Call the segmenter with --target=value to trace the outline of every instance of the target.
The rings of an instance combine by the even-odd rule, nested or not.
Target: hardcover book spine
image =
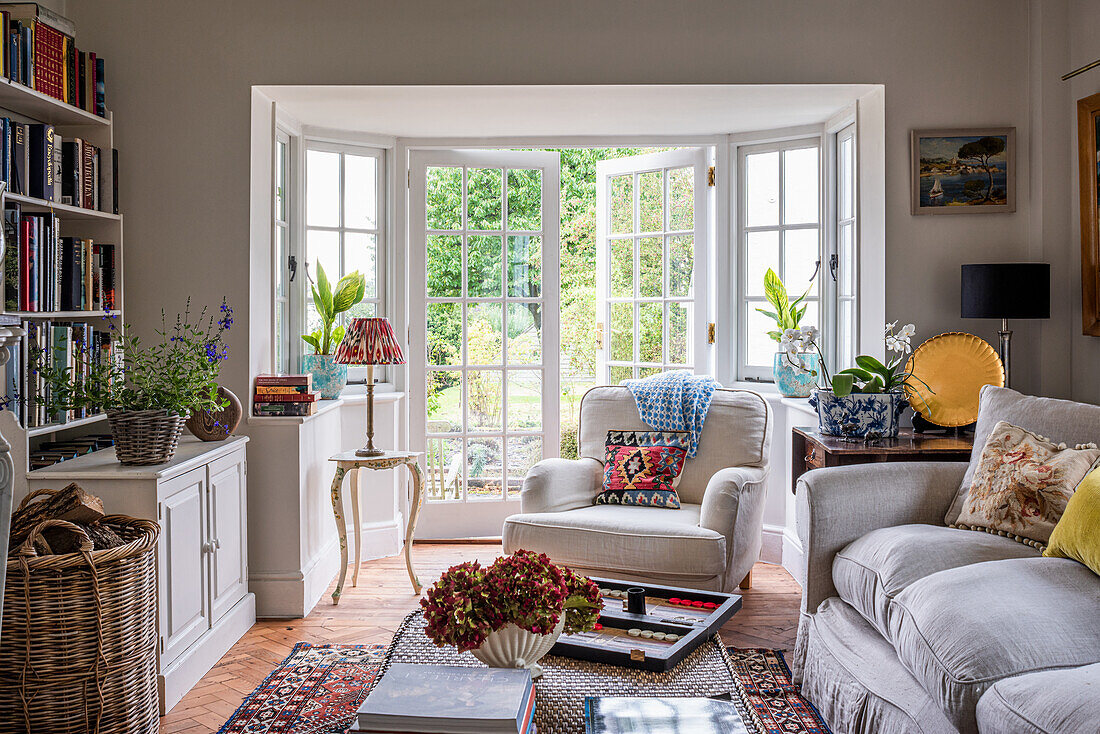
[[[36,19],[33,24],[34,49],[33,53],[34,73],[34,89],[51,97],[61,100],[65,99],[63,74],[64,58],[64,33]]]
[[[261,396],[299,393],[304,393],[309,392],[308,388],[304,385],[299,385],[293,386],[289,385],[285,386],[266,386],[259,385],[254,389],[258,400],[263,399]]]
[[[312,386],[312,375],[260,375],[255,378],[254,383],[258,386]]]
[[[94,198],[94,181],[93,177],[95,150],[95,146],[90,145],[85,141],[81,146],[82,157],[81,168],[81,199],[80,206],[84,208],[93,208]]]
[[[0,155],[0,175],[7,184],[11,191],[12,177],[12,152],[13,148],[12,139],[12,131],[13,127],[11,119],[5,117],[0,119],[0,145],[2,145],[2,155]]]
[[[118,160],[118,150],[113,148],[111,152],[112,177],[111,184],[111,201],[113,214],[119,214],[119,206],[118,193],[119,189],[118,178],[119,171]]]
[[[11,71],[10,58],[11,54],[10,47],[11,42],[8,30],[10,26],[10,12],[6,11],[0,11],[0,39],[0,72],[4,78],[11,79]]]
[[[27,159],[28,151],[26,135],[27,134],[26,125],[22,123],[14,123],[13,130],[13,152],[12,163],[13,167],[12,180],[12,190],[18,194],[27,195]]]
[[[285,403],[255,402],[253,409],[254,415],[259,416],[299,416],[297,417],[312,415],[315,411],[315,403]]]
[[[94,265],[93,256],[93,241],[85,238],[82,243],[83,287],[82,300],[83,310],[93,310],[93,278],[92,273]]]
[[[52,149],[52,186],[51,201],[56,202],[61,202],[62,184],[62,147],[64,142],[61,136],[55,134]]]
[[[102,274],[101,279],[103,286],[103,310],[116,311],[116,247],[112,244],[104,244],[100,245],[102,256]]]
[[[106,117],[105,91],[104,62],[103,58],[96,56],[96,82],[95,105],[95,114],[102,117]]]
[[[70,311],[79,310],[79,295],[80,285],[78,265],[74,243],[74,239],[70,237],[63,237],[61,241],[62,259],[61,275],[62,279],[61,300],[61,310]]]
[[[9,204],[4,211],[4,231],[7,244],[4,251],[5,289],[5,310],[11,312],[22,310],[21,297],[20,218],[20,210],[18,204]]]
[[[29,196],[41,199],[46,199],[48,194],[52,194],[52,164],[47,166],[47,162],[52,162],[52,145],[54,130],[52,125],[42,124],[30,124],[29,129]]]
[[[93,148],[92,173],[92,209],[99,210],[100,208],[100,152],[99,148]]]
[[[38,310],[37,300],[38,296],[37,289],[38,285],[36,271],[36,246],[33,233],[33,220],[29,217],[24,217],[21,222],[21,243],[23,250],[24,272],[23,292],[26,294],[23,311],[33,312]]]
[[[262,402],[279,403],[311,403],[316,402],[318,396],[317,393],[305,392],[307,393],[291,393],[259,394],[255,397]]]
[[[63,141],[62,150],[61,204],[78,205],[76,194],[79,189],[79,146],[79,139]]]

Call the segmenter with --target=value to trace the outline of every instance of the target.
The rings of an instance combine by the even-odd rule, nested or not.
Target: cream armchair
[[[506,518],[502,533],[505,553],[523,549],[541,552],[581,573],[726,592],[741,583],[747,589],[751,569],[759,555],[772,424],[769,406],[760,395],[747,390],[716,389],[695,458],[687,460],[677,488],[682,509],[592,504],[602,485],[604,448],[607,430],[652,430],[639,419],[635,399],[626,387],[595,387],[580,401],[579,460],[547,459],[533,466],[523,482],[520,514]]]

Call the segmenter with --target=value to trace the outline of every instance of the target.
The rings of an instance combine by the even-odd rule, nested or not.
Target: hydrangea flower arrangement
[[[551,634],[564,614],[564,631],[568,633],[592,630],[598,618],[601,605],[598,585],[566,568],[553,564],[547,555],[520,550],[485,567],[474,561],[453,566],[431,587],[421,601],[427,624],[424,632],[439,646],[452,645],[461,652],[477,649],[489,635],[510,623],[535,634]]]
[[[162,327],[155,332],[160,338],[146,346],[129,328],[119,328],[116,314],[107,314],[103,318],[116,349],[113,359],[103,359],[89,353],[90,345],[78,343],[75,357],[80,363],[82,377],[70,367],[58,367],[43,360],[43,355],[37,351],[30,354],[35,371],[42,377],[50,392],[49,410],[129,411],[160,410],[183,416],[202,411],[214,411],[226,406],[229,401],[219,395],[217,381],[221,365],[229,356],[225,336],[233,324],[233,310],[223,298],[219,313],[211,313],[204,307],[196,317],[192,312],[189,298],[184,313],[178,315],[170,327],[162,310]]]

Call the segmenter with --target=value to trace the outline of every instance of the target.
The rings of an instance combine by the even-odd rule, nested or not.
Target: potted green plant
[[[32,364],[48,389],[47,411],[52,415],[69,410],[85,410],[91,413],[106,412],[115,442],[116,456],[121,463],[131,465],[161,464],[171,460],[186,418],[192,413],[220,410],[230,403],[219,391],[217,380],[222,362],[229,356],[224,336],[232,324],[232,308],[223,300],[218,317],[203,308],[193,323],[189,299],[184,313],[177,316],[173,326],[169,328],[162,310],[162,327],[155,332],[160,338],[147,345],[127,327],[118,328],[116,313],[103,316],[107,331],[111,336],[111,353],[94,353],[87,338],[75,343],[74,366],[53,364],[45,360],[41,350],[31,350]]]
[[[343,339],[345,327],[336,323],[338,317],[363,300],[365,289],[365,277],[357,270],[341,278],[333,289],[322,265],[318,261],[316,282],[311,281],[313,301],[322,325],[310,334],[302,335],[302,339],[313,348],[314,353],[302,356],[303,369],[313,375],[313,388],[325,399],[337,399],[347,382],[347,367],[334,361],[334,351]]]
[[[483,567],[476,561],[463,563],[450,568],[428,591],[420,603],[426,620],[425,633],[438,646],[455,646],[460,652],[469,651],[479,660],[492,667],[527,668],[535,678],[542,673],[537,661],[548,652],[562,633],[590,631],[596,628],[601,607],[600,592],[596,584],[565,567],[556,565],[544,554],[520,550],[509,556],[499,558],[491,566]]]
[[[758,312],[774,321],[777,328],[766,333],[780,346],[773,358],[773,375],[776,387],[784,397],[808,397],[816,382],[819,356],[817,352],[801,349],[802,341],[791,339],[792,335],[802,335],[801,321],[808,307],[803,303],[809,292],[809,288],[800,296],[792,300],[785,285],[776,273],[769,267],[764,280],[764,293],[772,309],[756,308]]]

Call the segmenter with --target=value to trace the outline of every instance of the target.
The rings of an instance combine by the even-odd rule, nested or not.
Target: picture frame
[[[1016,127],[988,127],[984,128],[931,129],[911,131],[911,215],[1008,213],[1016,211]]]
[[[1078,121],[1078,143],[1080,202],[1082,302],[1082,334],[1092,336],[1100,336],[1100,213],[1097,208],[1100,195],[1100,93],[1080,99],[1077,103]]]

